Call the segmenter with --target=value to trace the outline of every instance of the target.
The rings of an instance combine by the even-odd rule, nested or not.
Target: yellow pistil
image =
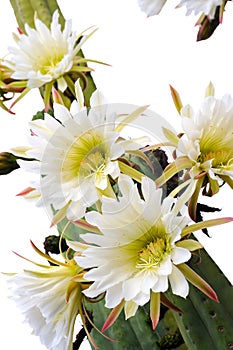
[[[51,70],[55,69],[59,64],[63,58],[65,53],[66,52],[62,52],[58,53],[54,52],[51,56],[42,56],[38,58],[35,68],[35,70],[37,70],[41,72],[41,74],[50,74],[51,72]]]
[[[160,237],[149,243],[142,249],[138,252],[138,258],[136,266],[136,268],[143,269],[148,269],[146,270],[153,269],[159,267],[160,263],[164,260],[165,256],[171,252],[171,247],[169,242],[166,236],[164,235]]]
[[[208,154],[201,153],[201,155],[197,158],[198,162],[203,163],[207,161],[212,159],[212,167],[215,168],[221,168],[225,170],[229,170],[232,169],[233,163],[233,151],[231,150],[219,150],[221,151],[212,152],[206,153]]]
[[[104,156],[103,152],[97,151],[96,152],[92,152],[82,161],[81,165],[81,169],[85,174],[87,176],[92,176],[94,172],[97,176],[104,172],[106,165],[105,154]]]

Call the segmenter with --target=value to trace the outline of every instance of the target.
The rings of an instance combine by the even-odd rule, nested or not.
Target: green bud
[[[220,16],[219,18],[220,11],[220,7],[219,5],[216,9],[215,17],[213,19],[209,19],[208,16],[205,16],[199,25],[199,29],[197,37],[197,41],[205,40],[209,38],[214,32],[220,23]]]
[[[0,175],[4,175],[8,174],[14,170],[18,168],[19,168],[19,166],[17,162],[18,157],[17,157],[12,154],[8,152],[1,152],[0,155]]]
[[[61,236],[51,235],[47,237],[46,236],[44,243],[44,248],[46,252],[47,253],[58,254],[60,253],[60,249],[59,244],[61,238],[59,237]],[[61,243],[61,248],[62,252],[66,251],[68,248],[67,243],[66,245],[66,240],[62,238]]]

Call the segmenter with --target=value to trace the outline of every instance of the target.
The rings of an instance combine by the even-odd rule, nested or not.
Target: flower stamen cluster
[[[138,261],[136,265],[136,268],[141,269],[155,269],[155,268],[160,266],[160,263],[165,259],[166,255],[171,253],[171,248],[169,244],[168,240],[163,237],[162,238],[158,238],[151,242],[147,244],[148,245],[138,252]]]

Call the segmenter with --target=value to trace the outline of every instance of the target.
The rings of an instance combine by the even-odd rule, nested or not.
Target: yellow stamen
[[[136,266],[136,268],[143,269],[153,269],[159,267],[160,264],[164,259],[167,254],[170,254],[171,250],[170,242],[168,240],[167,236],[164,234],[158,238],[148,244],[142,249],[138,252],[138,260]]]

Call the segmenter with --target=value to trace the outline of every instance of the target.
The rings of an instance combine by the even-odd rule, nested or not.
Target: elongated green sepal
[[[128,150],[130,151],[126,151],[126,153],[134,155],[144,160],[146,163],[150,168],[152,172],[154,172],[154,168],[152,163],[145,153],[144,153],[140,150]]]
[[[170,84],[170,88],[173,101],[176,108],[179,114],[180,114],[181,108],[182,110],[183,105],[181,101],[181,99],[179,94]]]
[[[155,330],[159,321],[160,313],[160,293],[156,293],[152,291],[151,293],[150,304],[150,317],[152,322],[152,326],[153,330]]]
[[[189,201],[188,207],[189,213],[190,216],[193,221],[196,221],[196,215],[197,203],[199,195],[204,179],[204,177],[200,177],[196,182],[195,190]]]
[[[185,264],[182,264],[178,265],[179,270],[183,273],[187,280],[200,290],[211,299],[217,302],[219,302],[218,298],[215,292],[207,282],[203,279],[194,271],[187,265]]]
[[[88,231],[93,232],[99,234],[101,233],[99,229],[97,227],[90,224],[85,220],[84,219],[80,219],[78,220],[72,221],[73,224],[79,227]]]
[[[18,99],[17,97],[11,105],[10,108],[10,111],[15,104],[16,106],[16,102],[17,103],[31,90],[29,88],[25,88],[22,93],[18,96]]]
[[[123,162],[119,161],[118,160],[119,167],[121,172],[129,176],[133,179],[141,183],[142,181],[142,177],[145,176],[145,175],[136,170]]]
[[[63,208],[59,209],[55,215],[54,216],[52,220],[50,228],[51,227],[53,227],[53,226],[58,224],[61,220],[65,218],[67,210],[70,204],[70,202],[68,202]]]
[[[156,179],[156,183],[158,187],[162,186],[165,183],[172,177],[180,171],[190,168],[192,165],[192,161],[186,156],[182,156],[178,158],[174,161],[175,162],[169,164],[165,169],[163,173],[160,177]]]
[[[124,307],[125,302],[123,299],[120,304],[114,308],[113,309],[106,320],[103,326],[101,331],[103,332],[107,330],[107,329],[113,325],[119,316]]]
[[[125,119],[116,126],[115,131],[117,132],[121,132],[125,126],[129,125],[139,116],[149,107],[147,104],[146,106],[142,106],[138,108],[134,111],[125,117]]]
[[[32,241],[31,239],[30,242],[33,248],[36,252],[39,255],[49,261],[52,262],[57,265],[61,265],[66,267],[67,265],[67,264],[57,260],[51,257],[47,254],[41,251]]]
[[[7,112],[11,114],[16,114],[14,112],[7,108],[1,100],[0,101],[0,107]]]
[[[185,227],[182,231],[181,236],[183,237],[192,232],[198,231],[199,230],[203,230],[201,229],[206,228],[220,225],[231,222],[233,221],[233,217],[223,217],[221,218],[208,220],[196,223]]]
[[[179,137],[174,133],[170,130],[164,127],[162,127],[162,130],[164,135],[171,143],[172,144],[175,146],[178,146],[179,141]]]
[[[215,89],[213,84],[211,83],[213,82],[210,82],[207,87],[205,93],[205,97],[214,96],[215,94]]]
[[[232,180],[229,176],[223,175],[219,175],[221,179],[225,182],[233,189],[233,178]]]
[[[190,250],[188,251],[193,251],[198,250],[203,248],[202,244],[199,242],[195,240],[191,239],[184,239],[186,240],[178,241],[176,244],[176,246],[184,248]]]
[[[160,299],[162,304],[172,310],[179,313],[182,313],[182,310],[180,309],[173,303],[168,299],[164,293],[160,293]]]

